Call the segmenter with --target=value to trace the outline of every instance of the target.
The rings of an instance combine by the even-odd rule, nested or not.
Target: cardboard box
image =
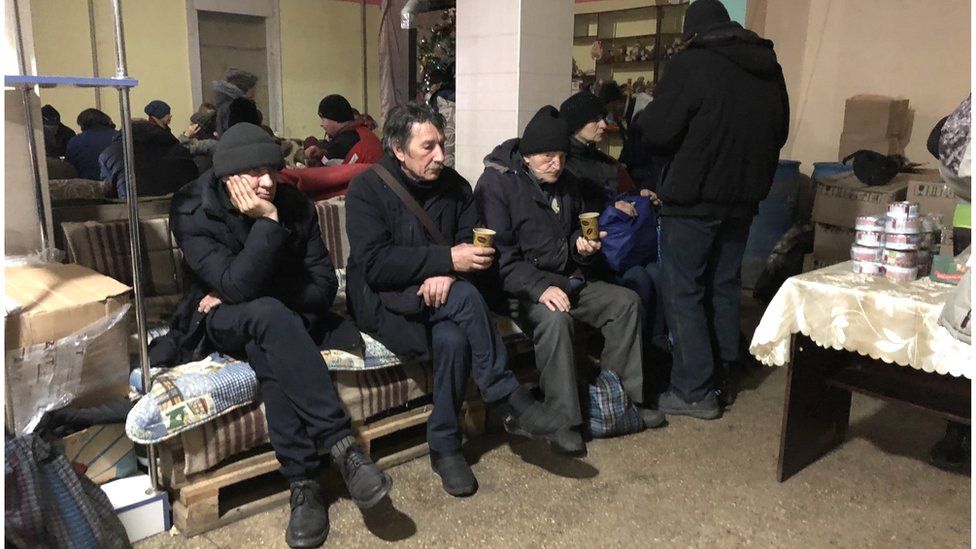
[[[951,226],[953,217],[958,201],[953,191],[943,180],[937,170],[931,170],[922,174],[913,174],[909,183],[906,200],[919,203],[920,214],[933,214],[940,215],[944,225]]]
[[[804,254],[804,259],[802,271],[804,273],[820,269],[829,266],[830,264],[823,260],[817,257],[814,253]]]
[[[848,156],[860,150],[868,150],[880,153],[886,155],[891,155],[896,154],[903,155],[908,142],[899,137],[879,135],[868,135],[844,132],[841,136],[839,145],[838,160],[842,162]]]
[[[889,184],[882,186],[869,186],[861,182],[851,172],[818,181],[816,191],[812,216],[814,222],[851,229],[855,226],[857,217],[867,215],[879,215],[887,213],[887,207],[890,202],[905,200],[909,179],[907,174],[898,174]]]
[[[171,510],[168,495],[164,492],[153,492],[148,475],[139,475],[110,482],[101,486],[121,521],[131,542],[135,542],[168,530],[171,526]]]
[[[137,462],[133,444],[124,432],[124,424],[106,424],[93,426],[63,438],[55,443],[62,448],[70,462],[83,465],[86,469],[85,473],[94,483],[103,484],[112,480],[137,474]]]
[[[846,133],[877,137],[889,136],[898,137],[906,135],[910,117],[909,100],[879,95],[863,94],[848,98],[845,105],[845,110],[843,132]]]
[[[133,314],[129,311],[122,316],[128,304],[130,287],[78,265],[45,264],[5,268],[5,296],[7,301],[5,374],[6,386],[5,411],[6,426],[20,434],[41,411],[69,405],[87,407],[127,395],[129,362],[126,344]]]
[[[850,260],[850,251],[856,232],[852,229],[819,223],[815,227],[813,253],[820,267],[827,266]]]

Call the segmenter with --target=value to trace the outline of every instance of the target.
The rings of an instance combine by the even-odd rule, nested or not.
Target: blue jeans
[[[437,452],[446,453],[460,451],[462,435],[458,417],[467,387],[469,378],[473,378],[486,403],[498,402],[508,397],[519,385],[508,367],[507,351],[487,305],[479,291],[470,282],[459,280],[452,284],[446,303],[435,309],[426,309],[427,321],[431,331],[433,374],[433,409],[427,424],[429,449]]]
[[[740,269],[752,218],[712,219],[708,218],[662,217],[662,232],[664,260],[662,264],[664,297],[669,325],[674,341],[671,388],[688,402],[700,402],[711,390],[716,354],[719,360],[730,362],[739,359],[740,310],[741,290]]]

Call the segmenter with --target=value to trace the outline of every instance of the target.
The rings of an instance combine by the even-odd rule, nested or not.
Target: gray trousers
[[[601,357],[601,366],[617,374],[625,391],[638,407],[643,403],[642,332],[642,306],[636,293],[626,288],[599,281],[587,283],[581,290],[577,300],[569,312],[550,311],[544,304],[520,302],[522,317],[528,322],[533,338],[536,365],[540,372],[540,379],[546,405],[570,418],[570,425],[581,425],[580,392],[573,346],[574,319],[600,330],[606,341]]]

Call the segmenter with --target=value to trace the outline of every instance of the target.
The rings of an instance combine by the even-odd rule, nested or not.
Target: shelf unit
[[[34,140],[37,123],[30,105],[30,94],[42,88],[65,86],[88,88],[115,88],[119,94],[119,110],[122,123],[123,159],[126,182],[132,275],[140,362],[144,393],[148,395],[150,382],[145,298],[139,217],[139,206],[134,168],[130,99],[129,90],[138,85],[138,80],[128,77],[121,5],[121,0],[112,0],[116,56],[116,77],[77,77],[57,75],[38,75],[26,74],[28,70],[18,7],[15,1],[14,16],[16,20],[16,43],[20,75],[4,75],[4,87],[22,90],[28,143],[38,216],[41,227],[41,250],[46,253],[53,248],[53,238],[47,231],[47,216],[44,206],[44,190],[40,169],[40,152]],[[156,448],[149,444],[148,451],[150,481],[154,491],[158,486],[158,464],[156,460]]]
[[[577,65],[588,77],[584,80],[615,80],[620,84],[643,76],[647,82],[657,83],[662,69],[673,51],[675,41],[680,39],[684,15],[688,2],[680,2],[576,15],[574,22],[574,58]],[[603,56],[594,62],[590,56],[590,48],[597,39],[603,44]],[[588,70],[591,62],[593,66],[592,73]],[[636,60],[633,49],[636,45]]]

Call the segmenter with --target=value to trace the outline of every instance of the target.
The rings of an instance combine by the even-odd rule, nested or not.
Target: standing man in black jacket
[[[696,0],[686,11],[683,34],[688,47],[670,60],[652,101],[637,120],[646,146],[654,153],[673,155],[658,193],[662,202],[663,278],[668,320],[675,341],[671,388],[660,397],[659,408],[667,413],[715,420],[723,411],[715,388],[725,385],[730,368],[739,358],[740,267],[749,229],[758,204],[769,192],[781,148],[787,140],[789,121],[788,99],[782,71],[770,42],[734,23],[719,0]],[[730,393],[725,387],[722,400]]]
[[[354,178],[346,195],[347,229],[351,246],[347,273],[347,304],[359,327],[400,356],[433,359],[433,410],[428,422],[428,442],[432,467],[448,493],[460,497],[475,493],[477,481],[461,452],[461,432],[458,417],[469,378],[473,377],[487,403],[499,409],[508,432],[547,439],[565,428],[565,420],[536,401],[508,369],[508,354],[485,301],[473,284],[465,279],[491,267],[495,250],[470,244],[478,220],[469,183],[452,169],[444,166],[444,119],[426,104],[413,102],[392,110],[387,116],[383,132],[384,155],[378,166]],[[433,235],[399,195],[393,187],[402,187],[440,235]],[[391,181],[386,181],[378,169],[385,170]]]
[[[526,127],[522,137],[505,141],[485,158],[485,170],[476,187],[476,199],[483,224],[496,232],[495,245],[499,252],[499,271],[504,292],[518,299],[521,316],[530,324],[535,346],[535,358],[547,404],[568,418],[573,429],[564,432],[552,442],[558,451],[573,455],[586,453],[581,433],[582,417],[573,346],[574,319],[600,329],[606,339],[600,364],[617,374],[627,395],[639,408],[644,404],[641,331],[642,308],[638,296],[631,290],[599,281],[589,280],[587,271],[598,258],[601,243],[582,238],[578,215],[602,207],[602,199],[587,200],[577,179],[563,168],[570,145],[567,126],[554,107],[546,106],[539,110]],[[648,427],[663,425],[664,416],[655,410],[641,409],[641,416]]]
[[[171,205],[171,226],[188,268],[188,288],[167,335],[154,341],[149,353],[152,365],[173,365],[218,351],[246,360],[256,373],[265,407],[271,442],[291,489],[291,515],[285,538],[291,547],[316,547],[325,541],[330,525],[319,485],[310,477],[320,463],[316,443],[328,448],[354,500],[362,509],[375,505],[390,491],[392,480],[372,463],[352,437],[349,420],[339,401],[319,348],[347,348],[362,344],[356,328],[328,311],[338,290],[337,277],[319,232],[318,218],[312,203],[292,185],[277,185],[277,170],[284,166],[280,147],[261,127],[241,122],[224,132],[213,157],[214,168],[178,191]]]

